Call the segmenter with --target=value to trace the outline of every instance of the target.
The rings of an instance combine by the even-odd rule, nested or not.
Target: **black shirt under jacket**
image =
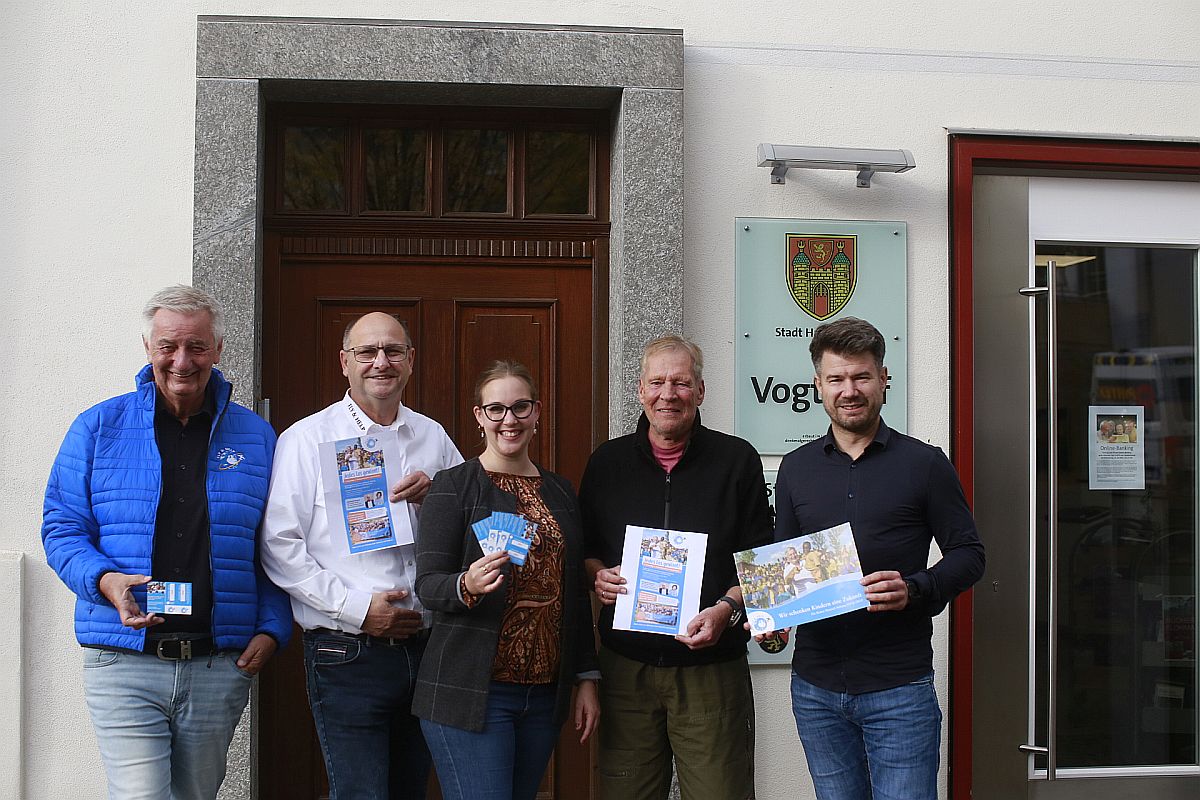
[[[190,634],[198,637],[211,636],[211,617],[213,600],[207,489],[207,463],[212,425],[217,410],[210,381],[202,408],[188,418],[186,425],[181,424],[157,394],[154,422],[156,440],[161,460],[161,490],[157,512],[152,559],[152,576],[155,580],[188,582],[192,583],[193,603],[191,615],[163,615],[164,622],[147,630],[146,652],[154,652],[155,639]]]
[[[583,519],[586,557],[600,559],[608,568],[621,563],[626,524],[708,534],[700,608],[711,606],[737,582],[733,553],[771,542],[772,520],[761,460],[749,442],[702,426],[699,415],[682,456],[669,475],[653,456],[648,436],[649,422],[643,413],[634,433],[601,444],[590,458],[580,485],[579,497]],[[602,606],[598,624],[602,643],[621,656],[656,666],[690,666],[728,661],[745,655],[748,634],[740,624],[727,629],[713,646],[693,651],[670,636],[612,630],[614,606]]]
[[[779,469],[776,487],[776,542],[850,522],[864,574],[893,569],[920,586],[920,602],[899,612],[870,612],[862,610],[796,627],[793,668],[801,678],[825,690],[855,694],[898,687],[932,672],[932,619],[957,595],[971,586],[983,575],[984,550],[955,469],[939,448],[892,430],[882,420],[873,441],[856,461],[838,449],[831,433],[786,455]],[[943,556],[935,566],[927,568],[931,540],[936,540]]]

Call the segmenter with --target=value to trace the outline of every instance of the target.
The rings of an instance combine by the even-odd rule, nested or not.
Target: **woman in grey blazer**
[[[593,733],[599,714],[592,618],[582,564],[582,534],[577,499],[568,481],[533,464],[527,451],[541,412],[536,387],[526,368],[514,362],[496,362],[477,382],[474,413],[486,445],[480,457],[438,473],[421,509],[415,589],[423,605],[435,613],[432,633],[419,670],[413,706],[430,749],[445,800],[533,800],[574,695],[574,722],[583,742]],[[517,566],[504,548],[487,556],[471,525],[499,511],[523,516],[530,544],[523,564]]]

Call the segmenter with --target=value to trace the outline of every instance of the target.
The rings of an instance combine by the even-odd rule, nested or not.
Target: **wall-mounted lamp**
[[[758,145],[759,167],[771,166],[771,184],[784,184],[788,168],[856,170],[858,172],[856,185],[860,188],[870,188],[872,175],[876,172],[900,173],[913,169],[917,165],[910,151],[900,149],[844,148],[763,144]]]

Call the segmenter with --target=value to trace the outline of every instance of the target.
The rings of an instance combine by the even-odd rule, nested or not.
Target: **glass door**
[[[1035,687],[1034,773],[1057,777],[1194,769],[1197,763],[1195,618],[1196,576],[1196,255],[1194,250],[1165,247],[1036,241],[1034,286],[1051,290],[1035,297],[1034,361],[1037,366],[1035,444],[1037,506],[1035,560],[1040,569],[1035,607],[1037,639],[1030,679]]]
[[[1007,344],[987,344],[989,363],[976,362],[977,393],[1004,384],[1003,372],[1014,366],[1024,373],[1016,388],[999,389],[1018,410],[1005,412],[1012,437],[977,437],[977,509],[989,554],[989,575],[977,592],[976,639],[982,650],[1018,647],[995,665],[976,660],[976,692],[1004,691],[990,706],[1011,703],[1017,710],[996,711],[1002,731],[983,734],[989,702],[975,704],[976,752],[983,745],[990,761],[976,778],[975,797],[1196,797],[1199,790],[1196,639],[1197,551],[1197,243],[1200,239],[1200,193],[1190,184],[1023,178],[1008,184],[1009,218],[1023,199],[1028,215],[1009,231],[1021,243],[1024,285],[1005,290],[1019,296],[1001,301],[1026,329]],[[1007,508],[983,497],[985,473],[1025,498]],[[978,463],[991,457],[1025,477],[1018,481]],[[1180,218],[1172,203],[1182,197],[1197,216]],[[1000,669],[1023,671],[1021,678],[997,676]],[[985,785],[989,771],[997,773],[996,790]]]

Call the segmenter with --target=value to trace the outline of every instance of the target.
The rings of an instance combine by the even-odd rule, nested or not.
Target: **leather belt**
[[[213,655],[219,652],[215,642],[211,637],[196,639],[176,638],[152,639],[147,641],[147,651],[163,660],[172,661],[186,660]]]

